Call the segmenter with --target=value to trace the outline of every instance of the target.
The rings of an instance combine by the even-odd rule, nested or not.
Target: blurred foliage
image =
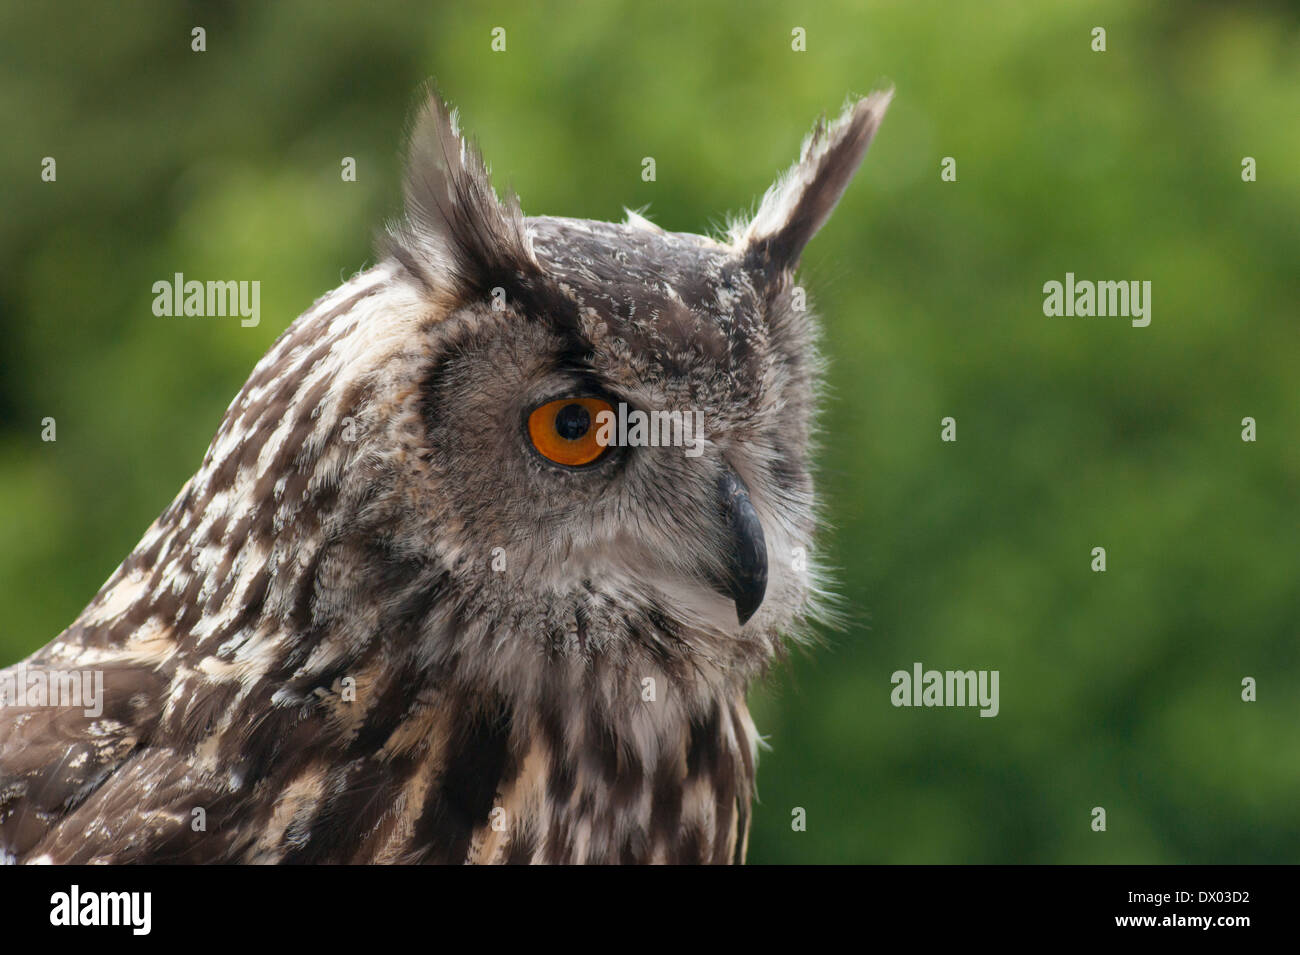
[[[831,380],[821,467],[832,527],[825,538],[851,623],[778,670],[754,699],[765,736],[752,862],[1294,862],[1300,859],[1297,532],[1300,208],[1300,27],[1294,5],[1173,3],[643,3],[520,3],[6,4],[0,11],[0,332],[0,664],[16,661],[66,627],[195,468],[228,402],[273,338],[316,297],[371,261],[373,231],[397,208],[400,134],[417,84],[434,75],[526,211],[612,219],[637,206],[671,230],[705,231],[748,204],[791,159],[814,116],[885,81],[897,85],[896,101],[857,181],[805,257],[803,278],[824,313]],[[260,279],[262,323],[154,318],[151,284],[178,271],[197,278]],[[1002,713],[891,707],[890,674],[917,661],[938,669],[999,669]],[[1153,320],[1044,318],[1042,284],[1070,271],[1082,278],[1152,280]],[[1090,573],[1090,548],[1107,547],[1108,572]],[[1242,677],[1259,679],[1259,703],[1240,701]],[[939,442],[942,416],[957,417],[957,443]],[[357,157],[359,182],[340,181],[341,157]],[[39,180],[41,157],[57,157],[57,184]],[[191,26],[207,28],[207,53],[190,52]],[[941,157],[957,158],[958,182],[940,182]],[[1259,442],[1242,443],[1240,420],[1258,419]],[[507,28],[507,53],[490,52],[493,26]],[[640,181],[644,155],[657,157],[658,182]],[[1108,832],[1091,832],[1089,811],[1107,808]],[[1242,156],[1256,157],[1258,182],[1241,181]],[[57,419],[58,442],[40,442],[43,417]],[[807,53],[791,51],[792,27],[807,29]],[[807,832],[791,831],[791,808],[807,809]],[[1089,49],[1096,25],[1107,28],[1107,53]]]

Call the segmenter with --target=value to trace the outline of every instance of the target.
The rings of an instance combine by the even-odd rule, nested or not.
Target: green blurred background
[[[514,186],[528,213],[614,218],[633,206],[671,230],[705,231],[750,203],[791,159],[815,115],[884,82],[897,86],[896,100],[859,177],[804,259],[803,278],[824,315],[831,377],[821,478],[833,526],[823,543],[839,572],[849,625],[774,673],[754,698],[755,717],[772,748],[762,756],[751,862],[1300,862],[1300,724],[1296,499],[1300,416],[1300,13],[1286,4],[1003,3],[521,3],[5,4],[0,15],[0,666],[44,644],[69,623],[196,467],[229,401],[275,336],[314,299],[372,260],[371,237],[398,202],[398,144],[416,85],[434,75],[481,143],[499,186]],[[939,669],[999,669],[1002,713],[982,720],[973,709],[894,709],[889,675],[917,661]],[[262,321],[154,318],[151,284],[179,270],[194,278],[260,279]],[[1042,285],[1070,271],[1081,278],[1151,280],[1152,323],[1044,317]],[[958,442],[940,443],[940,418],[957,418]],[[1092,547],[1107,547],[1108,572],[1090,572]],[[39,180],[41,157],[57,158],[57,183]],[[190,52],[192,26],[207,28],[207,53]],[[341,182],[341,157],[357,158],[358,182]],[[641,156],[657,158],[657,182],[641,181]],[[1241,702],[1244,676],[1258,679],[1258,703]],[[1242,417],[1257,418],[1259,441],[1241,441]],[[1107,808],[1107,832],[1090,830],[1092,806]],[[1107,28],[1107,52],[1090,50],[1092,27]],[[1258,182],[1241,181],[1242,157],[1257,159]],[[957,182],[940,181],[943,156],[957,159]],[[57,419],[57,443],[39,440],[44,417]],[[490,51],[494,26],[506,28],[507,52]],[[793,27],[806,29],[807,52],[791,51]],[[792,808],[806,809],[807,831],[791,830]]]

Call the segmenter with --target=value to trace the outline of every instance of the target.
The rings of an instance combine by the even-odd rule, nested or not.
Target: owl
[[[820,371],[816,324],[792,275],[804,246],[828,218],[863,157],[890,101],[887,91],[852,102],[835,121],[817,123],[795,164],[763,195],[756,212],[715,237],[670,232],[631,212],[622,224],[523,214],[515,197],[498,198],[480,154],[460,132],[457,116],[430,87],[410,132],[402,216],[384,231],[375,265],[320,299],[278,338],[231,403],[199,468],[77,619],[54,642],[0,674],[0,851],[6,861],[70,863],[724,863],[745,860],[759,740],[746,706],[747,689],[817,617],[825,589],[811,548],[818,512],[809,462]],[[59,690],[100,687],[74,706]]]

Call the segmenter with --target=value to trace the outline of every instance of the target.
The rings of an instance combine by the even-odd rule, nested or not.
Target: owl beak
[[[767,549],[761,522],[751,501],[747,486],[733,470],[726,468],[718,483],[718,492],[726,525],[730,534],[730,573],[721,590],[735,602],[739,624],[743,625],[752,617],[764,599],[768,575]]]

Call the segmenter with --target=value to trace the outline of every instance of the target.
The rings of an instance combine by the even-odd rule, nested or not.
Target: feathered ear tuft
[[[390,226],[380,251],[394,256],[432,295],[458,299],[485,294],[492,288],[537,270],[517,198],[512,193],[502,202],[493,190],[487,168],[477,148],[460,134],[456,111],[449,109],[431,82],[426,86],[410,127],[404,185],[405,217]]]
[[[827,220],[859,166],[892,98],[893,89],[874,93],[847,106],[838,118],[828,126],[824,115],[804,142],[800,159],[767,190],[753,219],[731,228],[728,239],[745,257],[752,268],[774,275],[791,269],[795,266],[805,245]]]

